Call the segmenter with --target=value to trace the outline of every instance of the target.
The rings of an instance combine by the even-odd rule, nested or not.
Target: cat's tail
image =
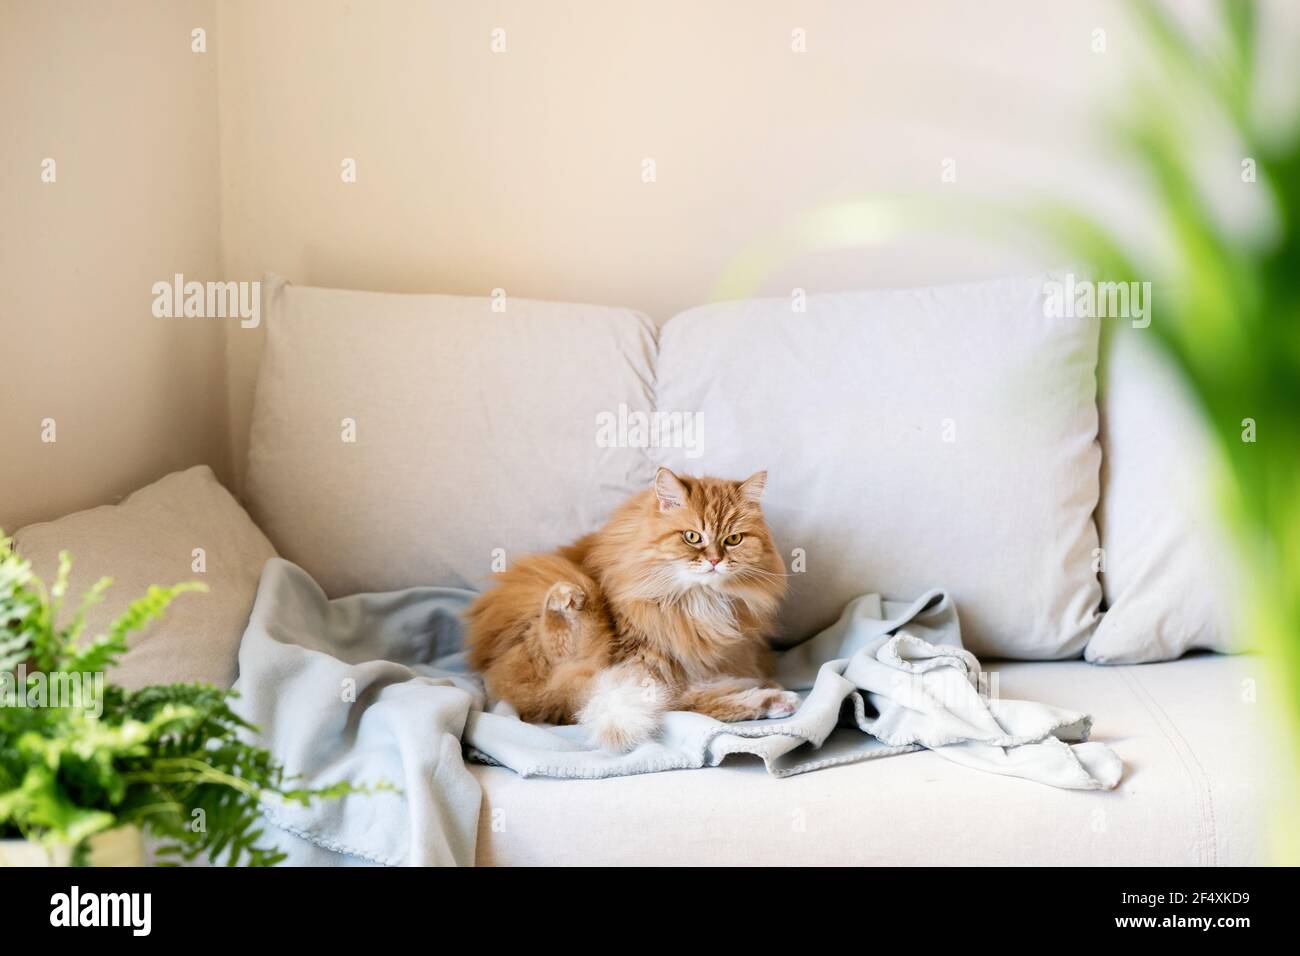
[[[599,672],[592,681],[588,700],[576,717],[578,722],[588,728],[593,740],[605,750],[617,753],[630,751],[648,740],[656,733],[668,704],[667,689],[640,666],[630,663],[620,663]]]

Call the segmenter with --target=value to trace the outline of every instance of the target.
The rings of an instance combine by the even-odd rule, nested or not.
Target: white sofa
[[[1170,403],[1168,383],[1145,375],[1106,395],[1107,429],[1100,433],[1096,389],[1098,322],[1045,317],[1042,276],[930,289],[757,301],[708,306],[662,322],[619,308],[482,299],[388,295],[301,288],[270,278],[262,291],[268,337],[258,385],[242,503],[279,553],[307,569],[331,595],[425,584],[480,587],[512,556],[557,545],[595,527],[622,498],[645,486],[660,462],[690,472],[740,476],[765,466],[771,475],[764,509],[793,574],[781,642],[825,626],[852,595],[874,590],[899,599],[942,586],[956,597],[965,641],[997,676],[996,692],[1087,712],[1126,766],[1114,792],[1069,792],[962,768],[926,752],[776,779],[744,759],[717,768],[588,781],[523,779],[500,767],[473,768],[484,792],[477,855],[481,864],[1003,864],[1216,865],[1266,863],[1265,805],[1278,757],[1266,724],[1267,667],[1260,657],[1203,653],[1163,663],[1096,665],[1088,660],[1145,661],[1228,644],[1224,613],[1206,623],[1204,569],[1164,559],[1205,532],[1152,476],[1191,474],[1175,457],[1195,445],[1193,419],[1150,420]],[[636,411],[701,415],[704,441],[644,443],[636,433],[599,431]],[[267,547],[258,531],[216,596],[246,616],[256,567]],[[58,545],[78,549],[56,523],[17,535],[40,568]],[[1142,534],[1121,534],[1124,554],[1110,555],[1093,515],[1141,515]],[[206,679],[231,663],[239,634],[227,624],[206,639]],[[80,573],[92,576],[126,552],[90,546]],[[1109,431],[1129,443],[1103,470]],[[1149,461],[1152,429],[1176,429]],[[185,660],[185,648],[159,653],[155,659]],[[1090,647],[1104,623],[1104,654]]]

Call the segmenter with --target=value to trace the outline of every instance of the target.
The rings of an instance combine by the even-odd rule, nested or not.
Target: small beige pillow
[[[114,578],[103,602],[88,612],[86,636],[101,634],[129,602],[143,595],[150,585],[166,586],[192,580],[206,583],[209,592],[181,594],[162,618],[129,639],[130,649],[110,676],[113,682],[132,689],[155,683],[204,682],[228,689],[237,675],[237,651],[254,599],[262,567],[275,553],[275,549],[206,465],[167,475],[117,504],[82,511],[51,522],[29,525],[14,534],[15,547],[47,584],[56,576],[59,551],[69,551],[73,564],[65,613],[76,607],[82,593],[103,575]]]

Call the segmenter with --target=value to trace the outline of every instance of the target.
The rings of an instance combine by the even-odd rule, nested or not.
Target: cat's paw
[[[571,616],[582,610],[587,601],[587,595],[581,587],[567,582],[557,582],[551,586],[546,595],[544,605],[546,610]]]
[[[797,711],[801,704],[801,699],[797,693],[789,691],[779,690],[771,693],[766,702],[766,706],[763,716],[768,719],[789,717]]]

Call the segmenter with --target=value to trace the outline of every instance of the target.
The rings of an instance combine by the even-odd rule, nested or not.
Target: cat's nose
[[[720,562],[722,560],[721,557],[717,558],[707,557],[707,559],[712,567],[716,568],[716,567]]]

